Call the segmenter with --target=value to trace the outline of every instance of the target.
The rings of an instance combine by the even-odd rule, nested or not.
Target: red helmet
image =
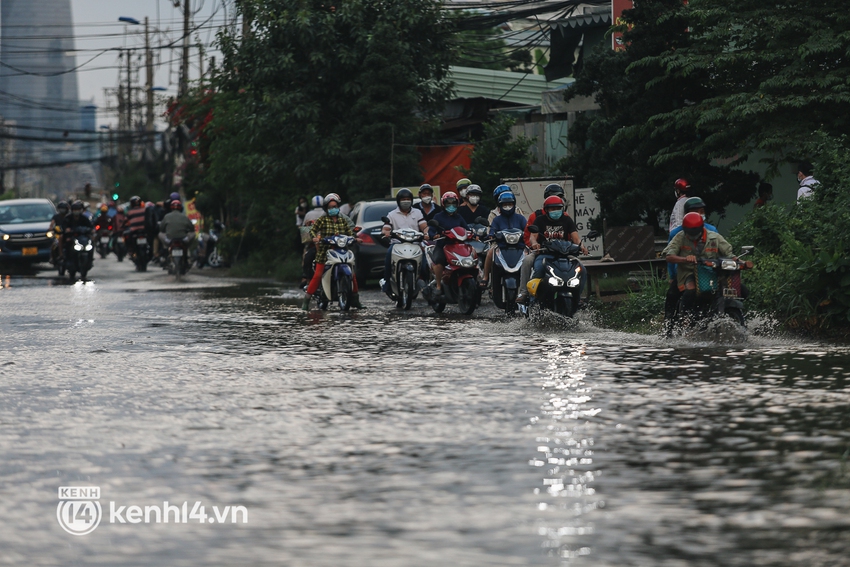
[[[561,197],[554,195],[546,198],[544,202],[543,207],[544,211],[550,207],[555,207],[564,208],[564,202]]]
[[[452,200],[459,201],[457,194],[451,191],[444,193],[441,197],[441,204],[445,205],[446,201],[448,200]]]
[[[687,180],[683,178],[678,178],[674,183],[674,191],[677,196],[684,193],[687,193],[691,186]]]
[[[685,215],[682,223],[683,231],[688,235],[692,237],[700,236],[704,228],[704,222],[701,215],[696,212],[690,212]]]

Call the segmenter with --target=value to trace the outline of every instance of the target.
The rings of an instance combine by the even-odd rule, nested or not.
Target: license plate
[[[726,298],[737,298],[738,294],[737,289],[733,288],[724,288],[723,291],[723,296]]]
[[[183,255],[183,250],[179,249],[176,249],[172,250],[172,256],[177,257],[182,257]]]
[[[109,240],[109,237],[101,237],[101,243],[108,244]]]
[[[146,244],[147,242],[146,238],[141,238],[137,239],[137,244]]]
[[[25,256],[37,255],[38,253],[38,248],[36,247],[24,247],[22,250],[22,255]]]

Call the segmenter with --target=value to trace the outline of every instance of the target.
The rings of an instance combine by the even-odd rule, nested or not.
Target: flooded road
[[[296,291],[269,283],[243,284],[193,273],[179,285],[158,268],[141,275],[111,259],[96,262],[91,283],[68,285],[43,272],[34,277],[2,276],[0,286],[0,565],[10,565],[489,566],[493,565],[672,566],[850,565],[850,348],[757,337],[738,345],[666,343],[657,338],[613,332],[582,321],[572,327],[503,320],[491,306],[468,320],[450,311],[437,317],[420,302],[412,313],[401,313],[378,292],[364,292],[367,311],[348,314],[299,311]],[[100,524],[88,536],[63,531],[62,501],[59,487],[99,487]],[[133,524],[129,507],[168,509],[175,506],[168,523],[157,523],[155,511]],[[243,516],[213,514],[212,507],[244,507]],[[197,501],[206,508],[183,521],[182,504],[191,512]]]

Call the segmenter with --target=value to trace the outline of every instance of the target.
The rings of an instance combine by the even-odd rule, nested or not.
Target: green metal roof
[[[540,105],[542,92],[574,83],[574,79],[563,79],[547,82],[543,75],[452,66],[450,70],[450,75],[455,84],[455,98],[485,98],[504,101],[527,106]]]

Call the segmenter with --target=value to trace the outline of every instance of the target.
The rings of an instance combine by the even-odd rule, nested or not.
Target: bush
[[[625,299],[618,303],[604,303],[594,299],[592,304],[595,308],[594,321],[598,325],[624,331],[651,334],[659,331],[664,318],[664,306],[668,284],[666,278],[654,275],[641,286],[639,291],[629,291]]]

